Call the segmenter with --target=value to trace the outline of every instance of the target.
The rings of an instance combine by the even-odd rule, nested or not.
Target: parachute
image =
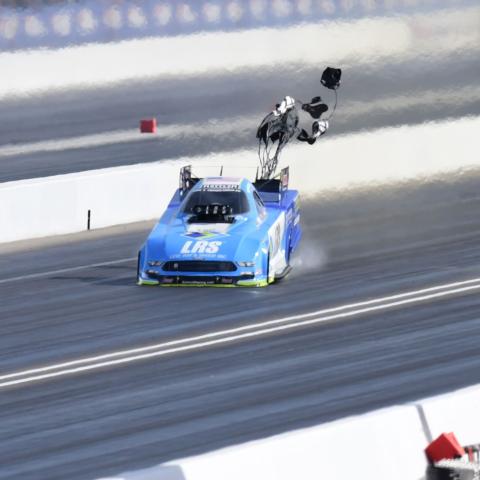
[[[259,141],[258,153],[261,167],[261,179],[268,179],[275,172],[278,162],[279,154],[284,147],[298,131],[299,116],[293,99],[287,96],[276,108],[273,112],[269,113],[262,121],[257,130],[257,138]]]
[[[336,90],[338,89],[341,83],[341,69],[333,68],[328,66],[324,71],[322,75],[321,80],[322,85],[329,89]]]
[[[320,82],[326,88],[335,91],[335,105],[327,119],[321,119],[322,115],[328,111],[329,107],[323,103],[320,96],[314,96],[308,104],[286,96],[279,105],[262,120],[257,130],[256,137],[258,141],[258,153],[261,171],[260,179],[270,179],[275,173],[278,163],[280,154],[285,146],[294,138],[312,144],[328,130],[330,120],[336,109],[338,96],[337,91],[341,82],[341,70],[336,68],[328,67],[323,72]],[[314,119],[312,126],[312,133],[310,134],[303,128],[299,128],[299,115],[296,103],[301,103],[301,108]]]

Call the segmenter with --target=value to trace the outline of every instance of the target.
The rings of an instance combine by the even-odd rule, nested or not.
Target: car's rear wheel
[[[287,266],[290,266],[290,260],[292,251],[291,242],[291,235],[290,233],[288,240],[287,245],[286,262]]]

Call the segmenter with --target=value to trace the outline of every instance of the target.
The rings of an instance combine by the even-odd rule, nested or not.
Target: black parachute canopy
[[[341,69],[331,67],[327,67],[324,71],[322,75],[321,80],[322,85],[329,89],[334,90],[340,87],[341,79],[341,73],[342,73]]]
[[[302,109],[307,112],[315,119],[319,119],[322,114],[328,111],[328,106],[322,102],[321,96],[317,96],[312,98],[311,102],[302,104]]]

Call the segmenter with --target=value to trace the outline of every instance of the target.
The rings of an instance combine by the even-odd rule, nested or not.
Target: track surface
[[[148,466],[172,459],[451,390],[480,382],[480,302],[478,294],[463,295],[239,342],[0,390],[0,480],[84,480]],[[152,224],[141,224],[49,240],[0,246],[0,374],[150,344],[354,302],[480,276],[479,172],[423,184],[319,199],[303,206],[304,239],[294,272],[283,282],[266,289],[177,289],[141,288],[134,285],[135,254]],[[318,73],[290,65],[282,69],[175,80],[154,80],[97,90],[75,91],[0,102],[0,147],[135,128],[140,117],[156,115],[161,124],[201,124],[209,119],[224,122],[237,115],[252,118],[252,128],[211,138],[190,136],[187,128],[174,138],[55,152],[0,157],[0,181],[13,180],[234,149],[251,145],[257,121],[286,93],[308,98],[318,94]],[[364,67],[345,70],[342,95],[343,115],[338,115],[330,133],[337,134],[480,113],[478,55],[457,51],[450,55],[406,59],[394,58],[382,66],[369,59]],[[77,268],[105,262],[109,265]]]
[[[480,381],[480,304],[478,294],[469,294],[321,325],[189,353],[182,353],[118,367],[0,390],[0,433],[5,440],[0,451],[0,479],[88,479],[155,464],[188,455],[454,389]],[[54,240],[57,245],[40,242],[3,246],[0,260],[1,374],[28,368],[242,325],[250,322],[314,310],[480,276],[480,242],[478,177],[472,176],[467,180],[433,182],[427,185],[326,199],[304,206],[305,240],[297,262],[304,260],[286,281],[266,289],[169,289],[136,287],[133,283],[135,261],[8,282],[8,278],[133,257],[150,226],[146,224]]]

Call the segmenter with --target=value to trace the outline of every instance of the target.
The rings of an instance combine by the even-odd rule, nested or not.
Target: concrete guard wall
[[[87,229],[87,211],[91,211],[91,229],[139,221],[159,218],[177,186],[180,166],[191,163],[197,175],[218,175],[223,165],[225,175],[239,175],[254,179],[257,163],[255,150],[249,150],[225,152],[204,157],[180,158],[175,160],[103,169],[0,184],[0,243],[53,235],[79,232]],[[353,189],[373,188],[406,182],[421,182],[437,175],[462,175],[480,169],[480,157],[470,154],[479,140],[480,117],[466,117],[453,122],[449,121],[412,126],[389,128],[337,137],[326,137],[318,147],[300,144],[289,146],[282,163],[290,165],[290,186],[300,189],[302,197],[331,195]]]
[[[129,166],[28,180],[0,184],[0,243],[32,238],[86,231],[88,211],[91,210],[91,228],[98,228],[160,217],[175,190],[178,180],[180,164],[173,165],[174,161],[153,164]]]
[[[426,443],[425,434],[420,423],[416,406],[400,406],[338,421],[224,449],[207,454],[176,461],[153,468],[122,474],[112,478],[119,480],[241,480],[249,479],[270,480],[314,479],[349,480],[357,479],[380,480],[418,480],[424,477],[426,464],[423,449]]]

